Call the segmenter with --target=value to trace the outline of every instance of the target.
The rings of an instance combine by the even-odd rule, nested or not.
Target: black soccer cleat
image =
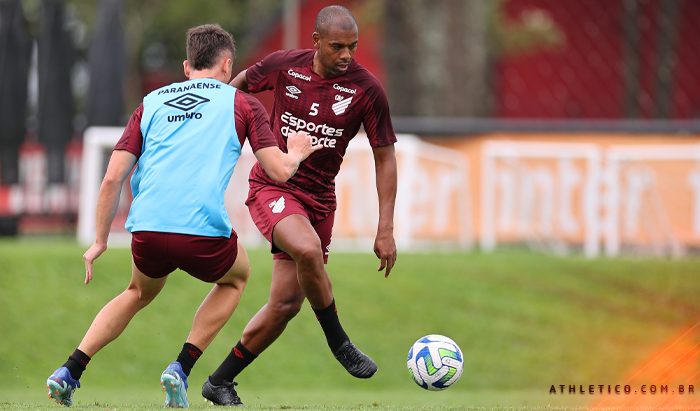
[[[222,386],[216,386],[211,383],[209,378],[207,378],[204,383],[202,389],[202,393],[203,397],[214,405],[231,406],[244,406],[237,394],[237,393],[233,386],[239,385],[235,382],[224,381]]]
[[[370,378],[378,369],[376,363],[368,356],[359,350],[350,340],[344,342],[338,350],[334,354],[335,358],[339,361],[352,376],[359,378]]]

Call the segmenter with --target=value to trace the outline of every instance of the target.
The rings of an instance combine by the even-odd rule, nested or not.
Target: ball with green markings
[[[414,382],[426,390],[437,391],[446,389],[453,385],[461,376],[463,369],[463,355],[458,345],[451,339],[441,335],[434,334],[425,336],[416,341],[409,351],[407,363],[408,370]]]

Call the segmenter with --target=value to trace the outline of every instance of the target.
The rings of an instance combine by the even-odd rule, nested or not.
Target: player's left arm
[[[379,204],[379,219],[377,233],[374,245],[374,252],[381,261],[378,272],[386,268],[385,277],[389,276],[391,270],[395,264],[397,257],[397,252],[393,232],[394,210],[397,188],[397,167],[394,144],[387,145],[373,148],[376,174],[376,182]]]
[[[367,96],[367,103],[362,122],[372,148],[375,162],[376,182],[379,204],[379,219],[377,233],[374,245],[374,252],[380,260],[379,272],[386,267],[385,278],[389,275],[396,262],[397,252],[393,233],[394,221],[394,210],[397,188],[397,165],[394,144],[397,140],[391,121],[388,101],[384,89],[375,77],[370,74],[360,78],[359,86],[363,88]]]

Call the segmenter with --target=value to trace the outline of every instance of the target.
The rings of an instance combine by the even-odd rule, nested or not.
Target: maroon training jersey
[[[305,131],[311,136],[313,144],[323,144],[323,149],[317,151],[303,161],[295,175],[285,184],[276,183],[267,175],[259,163],[255,164],[250,173],[251,191],[263,185],[275,185],[291,189],[302,190],[314,199],[335,210],[335,177],[339,170],[348,144],[363,124],[371,146],[378,147],[396,143],[396,138],[391,122],[386,94],[380,82],[365,68],[353,60],[344,75],[323,79],[312,71],[312,66],[315,49],[279,51],[272,53],[248,69],[246,75],[249,91],[255,93],[266,90],[274,90],[274,105],[271,117],[272,130],[281,149],[287,151],[286,139],[290,132]]]
[[[239,141],[242,146],[247,136],[253,152],[262,148],[276,146],[278,145],[270,130],[269,118],[265,109],[259,101],[254,97],[242,92],[236,92],[234,99],[235,126]],[[115,150],[125,150],[133,154],[138,158],[141,156],[143,144],[143,137],[140,125],[143,112],[143,103],[133,113],[119,141],[115,146]]]

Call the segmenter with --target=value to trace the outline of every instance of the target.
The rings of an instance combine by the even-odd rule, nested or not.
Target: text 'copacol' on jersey
[[[335,83],[334,82],[333,87],[334,89],[339,91],[349,93],[354,95],[357,91],[356,89],[352,89],[340,86],[339,84]]]
[[[288,72],[289,75],[295,78],[303,80],[310,82],[311,81],[311,77],[296,72],[291,69],[289,69]]]

